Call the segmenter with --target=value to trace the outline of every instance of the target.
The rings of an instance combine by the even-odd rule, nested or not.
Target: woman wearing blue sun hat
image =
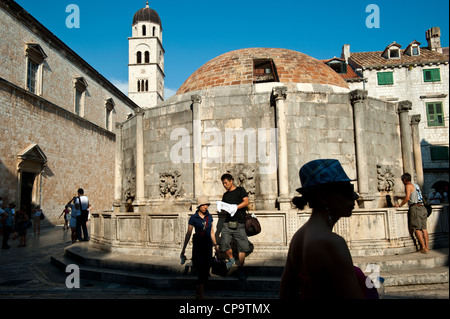
[[[301,168],[299,173],[302,187],[296,190],[303,196],[293,198],[293,205],[302,210],[308,205],[312,210],[311,217],[296,233],[292,238],[280,287],[279,297],[285,299],[357,299],[370,298],[370,294],[377,296],[376,288],[369,291],[365,286],[365,277],[359,268],[354,267],[351,255],[344,238],[332,232],[333,226],[342,217],[350,217],[355,206],[355,201],[358,197],[354,190],[352,182],[343,169],[339,161],[335,159],[320,159],[309,162]]]

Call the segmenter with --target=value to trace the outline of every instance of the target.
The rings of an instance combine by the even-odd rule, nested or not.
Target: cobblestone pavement
[[[66,282],[67,274],[59,270],[49,262],[51,256],[61,255],[65,247],[71,244],[70,233],[63,230],[61,226],[50,227],[44,227],[39,236],[34,236],[32,229],[28,231],[27,247],[18,247],[18,239],[10,242],[11,249],[0,249],[0,299],[34,299],[38,298],[53,299],[72,299],[76,298],[91,299],[194,299],[193,291],[158,291],[147,289],[143,287],[129,286],[114,283],[80,279],[80,288],[66,288]],[[437,285],[427,285],[408,287],[386,287],[384,299],[449,299],[449,283]],[[212,299],[246,299],[250,298],[259,299],[275,299],[278,295],[263,293],[252,295],[245,293],[221,292],[206,292],[206,297]]]

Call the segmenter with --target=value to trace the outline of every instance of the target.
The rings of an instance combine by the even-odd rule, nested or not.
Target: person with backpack
[[[74,204],[79,204],[81,215],[77,217],[77,224],[76,229],[77,239],[80,241],[88,241],[89,237],[86,222],[87,224],[89,213],[89,206],[90,208],[89,198],[85,195],[84,194],[84,189],[80,188],[78,190],[78,196],[74,198]],[[81,233],[82,231],[83,233],[83,237],[82,237]]]
[[[411,232],[415,234],[418,240],[421,247],[420,252],[425,254],[429,252],[429,235],[427,229],[427,218],[428,214],[422,194],[420,188],[417,184],[412,183],[412,179],[410,173],[406,173],[401,176],[402,181],[405,186],[406,195],[400,205],[395,206],[400,207],[408,203],[409,207],[408,214],[408,226]]]

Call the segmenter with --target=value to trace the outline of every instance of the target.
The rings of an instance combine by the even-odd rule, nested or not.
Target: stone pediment
[[[23,170],[28,171],[39,172],[46,166],[47,160],[46,156],[40,147],[36,144],[32,144],[17,154],[18,162],[18,171]]]

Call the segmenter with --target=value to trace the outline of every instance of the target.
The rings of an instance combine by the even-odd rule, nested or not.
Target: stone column
[[[412,153],[412,149],[411,126],[408,112],[412,109],[412,103],[409,101],[399,101],[398,104],[398,108],[400,127],[401,142],[403,163],[403,167],[404,173],[410,173],[413,177],[414,173],[413,158]]]
[[[411,117],[411,121],[412,139],[413,146],[414,164],[416,172],[417,178],[417,182],[421,188],[423,188],[424,180],[422,157],[420,141],[419,124],[421,120],[421,114],[416,114]]]
[[[115,122],[116,130],[115,165],[115,171],[114,194],[114,199],[113,206],[114,212],[120,212],[121,204],[122,206],[123,186],[122,188],[123,182],[123,177],[122,173],[123,165],[123,161],[122,138],[122,123]]]
[[[278,201],[280,210],[288,210],[290,209],[288,163],[288,158],[286,116],[285,104],[287,88],[283,86],[279,87],[274,87],[272,92],[276,105],[276,124],[278,136],[278,190],[279,194]]]
[[[133,206],[135,206],[135,212],[139,212],[139,206],[144,205],[145,197],[145,183],[144,160],[144,152],[143,123],[143,119],[144,113],[142,109],[135,110],[136,116],[136,197],[134,201]]]
[[[201,125],[201,109],[202,97],[197,94],[191,96],[192,103],[193,123],[192,121],[193,143],[193,193],[194,191],[193,201],[192,205],[196,205],[196,198],[200,197],[203,193],[202,188],[203,184],[202,167],[202,148]]]
[[[354,127],[355,142],[356,154],[356,163],[358,182],[358,188],[359,194],[364,200],[364,196],[367,196],[369,192],[369,180],[367,155],[366,153],[364,137],[365,124],[364,115],[364,107],[366,102],[367,96],[367,91],[358,89],[350,92],[350,99],[353,107]]]

